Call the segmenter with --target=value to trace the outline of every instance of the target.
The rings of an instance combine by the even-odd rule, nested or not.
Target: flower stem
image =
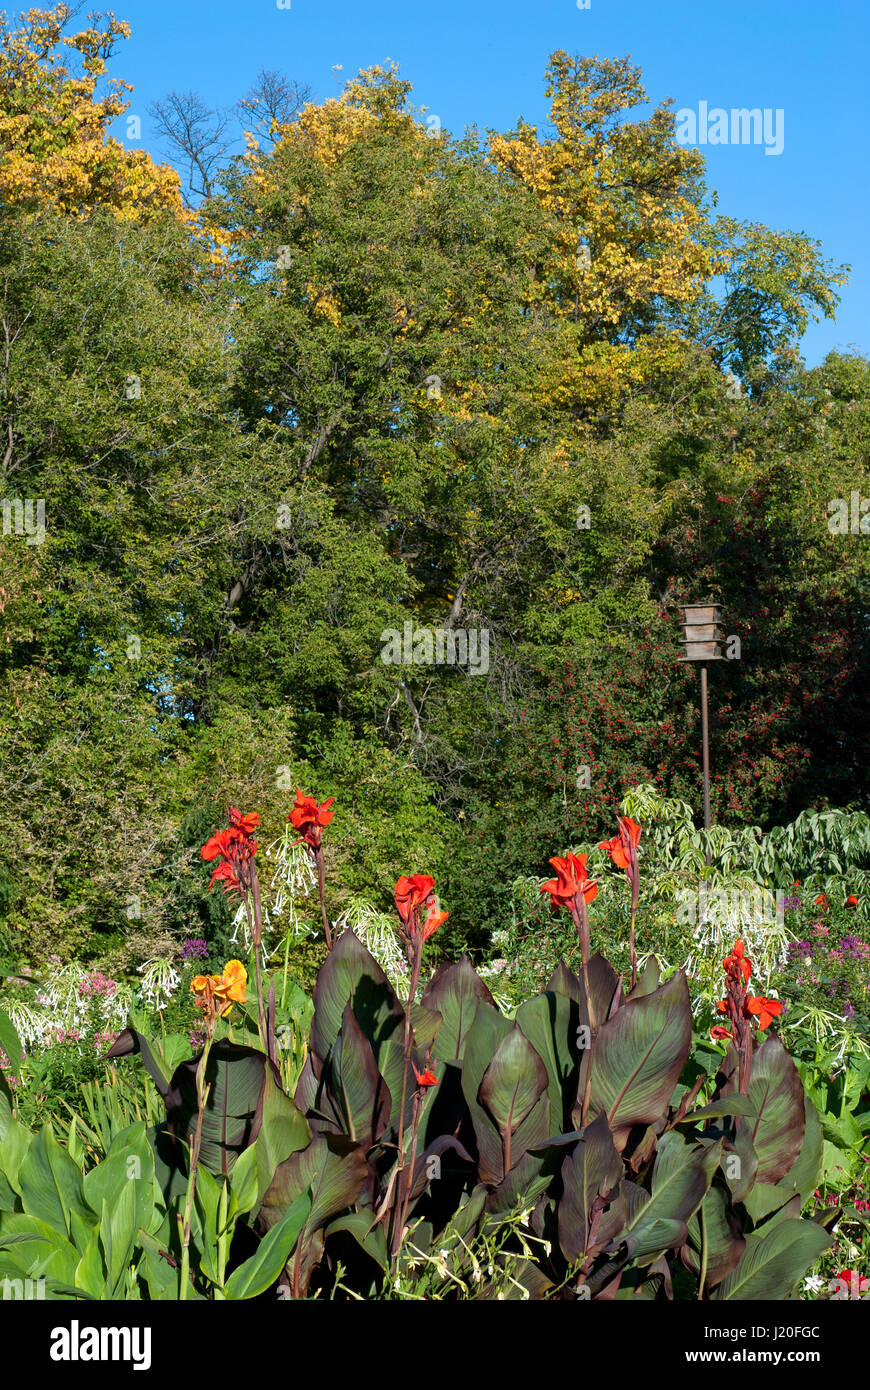
[[[192,1213],[199,1162],[204,1114],[210,1088],[205,1079],[207,1062],[213,1037],[210,1033],[206,1041],[196,1074],[198,1105],[197,1122],[192,1149],[190,1155],[190,1169],[186,1197],[182,1237],[182,1261],[179,1300],[186,1301],[190,1280],[190,1262],[189,1251]]]

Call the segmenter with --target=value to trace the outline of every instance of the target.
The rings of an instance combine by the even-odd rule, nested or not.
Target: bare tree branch
[[[217,171],[233,140],[227,137],[232,125],[232,115],[209,107],[196,92],[180,93],[173,91],[168,97],[151,105],[147,111],[156,124],[160,135],[175,155],[188,165],[187,188],[193,196],[211,197]]]
[[[262,69],[258,74],[256,80],[245,97],[237,105],[243,124],[259,137],[261,143],[265,142],[274,145],[279,137],[277,128],[290,122],[310,99],[312,91],[308,85],[289,78],[279,71]]]

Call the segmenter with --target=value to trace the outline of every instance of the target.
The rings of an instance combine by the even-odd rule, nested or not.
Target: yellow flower
[[[232,1002],[244,1003],[246,998],[245,989],[247,978],[247,973],[243,964],[237,960],[231,960],[225,965],[222,976],[214,978],[214,994],[222,1001],[226,1001],[226,1006],[221,1011],[222,1016],[226,1015],[232,1006]]]

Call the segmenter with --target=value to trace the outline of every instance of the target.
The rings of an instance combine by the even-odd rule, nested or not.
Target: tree
[[[129,26],[109,16],[91,15],[90,27],[70,36],[62,32],[78,8],[60,3],[50,10],[32,9],[25,12],[14,30],[5,15],[0,15],[0,197],[7,203],[54,207],[66,214],[83,215],[96,206],[108,207],[124,220],[138,220],[166,210],[182,212],[177,174],[167,166],[156,166],[145,151],[129,151],[107,133],[109,125],[128,108],[120,93],[132,90],[129,83],[111,80],[103,97],[96,92],[118,37],[129,37]],[[77,56],[82,71],[75,76],[67,62]]]

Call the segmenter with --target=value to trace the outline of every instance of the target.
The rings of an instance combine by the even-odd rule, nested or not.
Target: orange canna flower
[[[437,1078],[431,1070],[427,1069],[420,1073],[412,1061],[412,1065],[418,1086],[424,1089],[438,1084]]]
[[[234,1002],[245,1003],[245,988],[247,980],[247,972],[243,964],[237,960],[231,960],[225,966],[222,975],[196,976],[191,983],[191,989],[195,996],[196,1005],[211,1015],[215,1009],[215,1000],[218,1005],[217,1012],[222,1016],[228,1014]]]
[[[247,972],[245,967],[239,960],[230,960],[224,967],[223,973],[215,987],[215,993],[221,998],[226,1000],[230,1003],[236,1002],[241,1004],[245,1002],[245,990],[247,979]]]

